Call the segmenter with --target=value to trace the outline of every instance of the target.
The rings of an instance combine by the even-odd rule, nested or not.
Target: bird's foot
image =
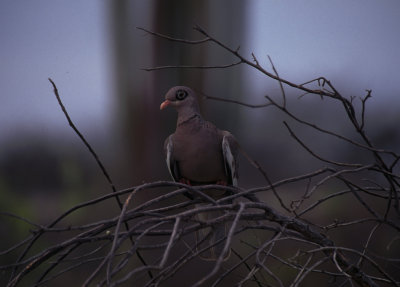
[[[189,180],[185,178],[181,178],[179,181],[179,182],[190,186],[191,184],[190,180]]]
[[[223,180],[220,180],[215,183],[218,185],[227,186],[227,182]]]

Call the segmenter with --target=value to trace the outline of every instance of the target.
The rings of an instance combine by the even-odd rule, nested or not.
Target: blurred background
[[[279,84],[247,66],[236,66],[230,69],[204,70],[173,69],[147,72],[141,68],[168,65],[221,65],[235,62],[235,58],[214,45],[208,43],[197,46],[174,43],[155,37],[135,28],[139,27],[181,38],[195,40],[203,37],[191,28],[197,23],[220,41],[233,48],[240,47],[240,53],[250,59],[253,51],[261,65],[271,71],[268,55],[272,58],[280,76],[299,84],[320,76],[328,78],[343,95],[357,99],[366,95],[366,89],[372,90],[372,98],[368,100],[366,130],[378,147],[399,149],[399,98],[400,4],[397,0],[320,1],[316,0],[298,1],[225,0],[203,1],[166,0],[162,1],[76,1],[46,0],[28,1],[2,0],[0,4],[0,211],[12,212],[43,224],[61,212],[80,202],[110,192],[108,185],[90,154],[69,126],[58,105],[48,78],[52,77],[74,123],[99,155],[118,189],[134,186],[144,182],[169,179],[164,160],[163,140],[174,131],[176,115],[172,110],[158,111],[166,90],[175,85],[188,85],[200,93],[258,104],[265,102],[264,94],[280,100]],[[273,181],[309,171],[321,165],[300,148],[282,124],[285,117],[274,108],[252,109],[219,102],[202,100],[201,105],[204,116],[221,128],[231,131],[249,154],[260,162]],[[299,116],[350,137],[354,134],[339,104],[309,95],[298,99],[300,93],[287,88],[288,107]],[[368,162],[372,159],[331,138],[319,137],[316,142],[313,132],[294,124],[294,130],[324,157]],[[2,250],[26,235],[26,227],[2,217],[0,231],[11,235],[0,240]],[[262,177],[242,158],[240,186],[249,187],[265,184]],[[109,213],[117,211],[113,205]]]

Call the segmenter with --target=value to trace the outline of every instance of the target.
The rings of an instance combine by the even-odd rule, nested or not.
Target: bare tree
[[[371,91],[358,99],[344,97],[327,78],[321,77],[302,84],[297,84],[280,77],[270,58],[271,69],[262,67],[253,53],[249,60],[236,49],[230,48],[197,25],[194,29],[205,38],[197,40],[180,39],[138,28],[161,39],[189,45],[201,45],[210,41],[237,59],[229,64],[208,66],[162,66],[145,69],[149,71],[164,69],[210,69],[227,68],[237,65],[248,65],[279,83],[281,91],[279,100],[265,95],[265,103],[258,105],[205,95],[207,99],[240,105],[250,108],[276,108],[288,117],[283,126],[306,152],[322,164],[318,169],[273,182],[258,162],[245,155],[265,179],[266,185],[247,189],[215,185],[193,186],[167,181],[152,182],[117,191],[98,157],[73,124],[61,102],[55,85],[52,81],[56,95],[70,124],[85,143],[108,179],[113,192],[72,207],[45,227],[13,214],[1,213],[32,225],[32,234],[1,253],[2,257],[19,251],[19,256],[13,262],[0,267],[9,277],[8,286],[15,286],[24,280],[35,286],[44,285],[68,274],[84,273],[81,285],[114,286],[133,283],[137,286],[176,286],[177,282],[189,286],[295,286],[310,284],[341,286],[399,286],[399,215],[399,153],[374,146],[365,130],[366,107]],[[328,98],[340,104],[353,128],[353,134],[345,135],[332,131],[298,116],[287,107],[290,100],[284,91],[287,86],[297,89],[300,98],[306,95]],[[319,134],[340,140],[369,155],[366,162],[349,162],[323,157],[309,143],[310,139],[304,139],[293,129],[294,124],[306,126]],[[228,222],[230,226],[228,234],[222,241],[225,249],[216,261],[203,262],[198,257],[213,246],[194,241],[194,232],[209,228],[220,222]],[[338,220],[333,216],[329,225],[320,225],[313,212],[343,197],[351,197],[352,204],[362,209],[361,216]],[[115,199],[120,203],[121,212],[113,217],[78,225],[71,225],[69,219],[74,212]],[[140,193],[149,193],[162,187],[166,192],[144,203],[134,204]],[[216,201],[202,192],[210,188],[229,191],[231,195]],[[203,222],[198,220],[197,214],[212,210],[223,210],[225,215]],[[48,234],[58,234],[56,243],[39,248],[36,243]],[[261,193],[272,193],[279,203],[276,208],[256,197]],[[283,191],[290,186],[299,191],[300,197],[288,199],[283,196]],[[349,240],[337,240],[338,235],[347,236]],[[223,260],[231,248],[232,254],[228,260]],[[189,193],[196,199],[188,200],[184,195]],[[351,240],[356,232],[358,241]],[[200,202],[209,204],[195,207]]]

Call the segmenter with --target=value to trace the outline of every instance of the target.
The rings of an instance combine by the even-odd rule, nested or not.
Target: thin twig
[[[241,64],[243,62],[239,61],[234,63],[224,65],[220,65],[202,66],[180,65],[173,65],[159,66],[148,68],[142,68],[142,70],[147,71],[167,70],[170,69],[224,69],[236,66]]]
[[[88,149],[90,153],[93,157],[101,170],[104,176],[108,182],[111,188],[114,193],[117,191],[113,182],[111,178],[99,157],[92,147],[85,138],[80,132],[72,121],[62,101],[57,88],[54,82],[51,78],[48,78],[53,87],[54,93],[57,99],[58,103],[62,110],[70,126]],[[120,210],[122,210],[122,203],[119,197],[115,196],[118,205]],[[142,264],[147,265],[144,259],[139,252],[138,257]],[[124,222],[124,227],[125,225],[126,230],[129,230],[129,226],[127,222]],[[150,279],[152,276],[151,271],[149,273]],[[131,239],[131,243],[134,244],[132,237]]]

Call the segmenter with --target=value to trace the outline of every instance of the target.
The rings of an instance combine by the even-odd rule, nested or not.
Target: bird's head
[[[175,86],[168,91],[165,96],[165,101],[160,104],[160,110],[162,110],[169,106],[173,107],[179,112],[177,113],[182,113],[186,114],[191,112],[194,113],[199,113],[199,108],[196,95],[194,91],[188,87],[184,86]]]

